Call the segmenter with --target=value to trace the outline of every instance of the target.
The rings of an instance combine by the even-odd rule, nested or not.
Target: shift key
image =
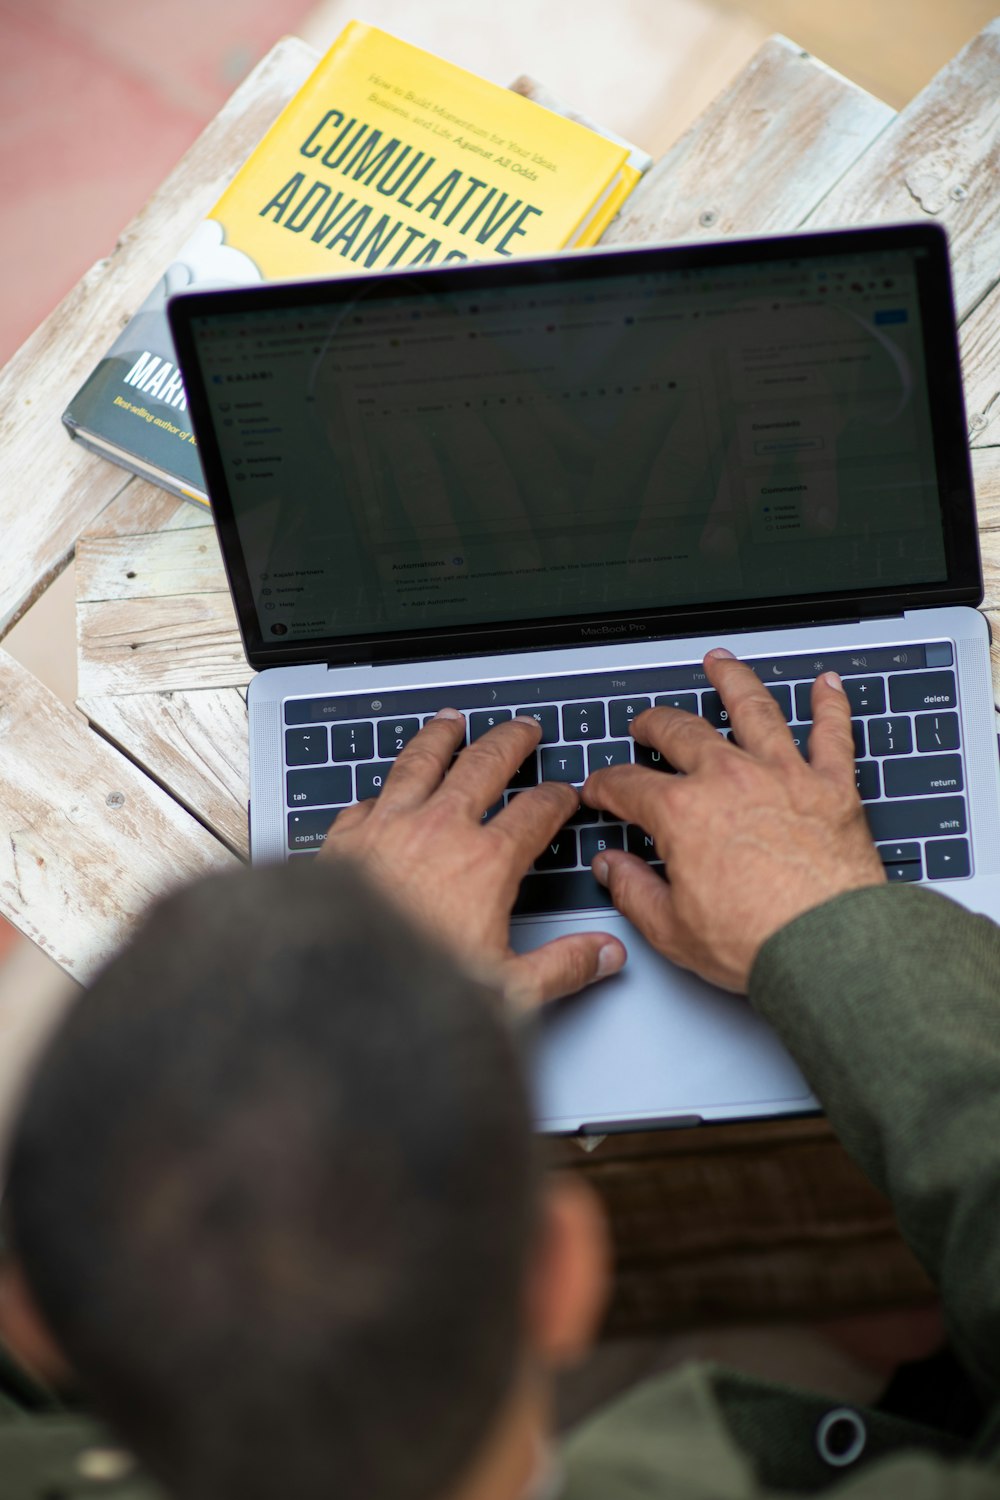
[[[965,802],[963,797],[938,796],[924,799],[912,798],[893,802],[867,803],[864,809],[872,836],[877,841],[888,841],[932,837],[948,834],[966,833],[967,828]]]

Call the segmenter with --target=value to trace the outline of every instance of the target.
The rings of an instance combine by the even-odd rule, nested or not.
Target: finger
[[[828,671],[815,680],[811,694],[813,725],[809,735],[808,751],[810,766],[832,781],[855,788],[854,762],[855,754],[850,705],[838,674]]]
[[[498,799],[525,758],[536,748],[541,736],[541,727],[536,720],[524,716],[498,724],[461,753],[447,779],[447,795],[478,820],[484,808],[488,808]]]
[[[751,754],[763,758],[788,758],[798,754],[780,706],[751,668],[723,648],[715,648],[706,654],[704,661],[706,673],[719,694],[727,710],[740,747]]]
[[[630,729],[633,737],[641,743],[660,751],[669,765],[680,771],[692,774],[713,755],[727,752],[727,743],[716,729],[705,719],[680,709],[661,706],[644,711],[631,721]]]
[[[587,932],[554,939],[529,953],[506,960],[502,968],[502,982],[506,998],[518,1009],[528,1010],[575,993],[598,980],[619,972],[626,960],[626,950],[621,942],[607,933]]]
[[[361,826],[370,816],[375,806],[376,799],[367,799],[361,802],[349,805],[339,812],[329,829],[320,852],[321,857],[325,850],[329,849],[336,839]]]
[[[505,839],[509,842],[519,878],[579,807],[579,796],[575,788],[566,783],[544,782],[539,786],[521,791],[509,801],[508,806],[491,820],[487,827],[490,837]]]
[[[611,767],[591,773],[581,789],[581,800],[590,807],[611,812],[617,818],[636,824],[657,836],[658,843],[669,836],[668,807],[678,782],[678,778],[657,770],[632,765]]]
[[[637,856],[620,851],[610,851],[595,858],[591,867],[595,878],[609,890],[615,906],[657,950],[669,957],[674,957],[675,935],[672,894],[668,882]]]
[[[456,749],[464,742],[465,717],[455,709],[443,708],[411,739],[400,753],[387,776],[377,802],[382,810],[400,810],[421,804],[439,787]]]

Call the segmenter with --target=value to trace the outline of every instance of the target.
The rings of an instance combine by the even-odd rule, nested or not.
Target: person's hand
[[[616,906],[666,957],[730,991],[745,993],[756,954],[771,935],[800,914],[847,890],[885,882],[884,869],[870,837],[855,783],[850,706],[836,673],[819,677],[812,688],[813,721],[807,763],[795,746],[778,704],[750,669],[719,647],[705,657],[705,671],[726,705],[738,745],[727,741],[704,719],[666,706],[646,710],[631,723],[637,741],[657,749],[679,776],[637,766],[619,766],[592,773],[582,789],[582,801],[642,827],[651,835],[666,870],[666,881],[637,856],[611,850],[593,860],[594,876],[608,887]]]
[[[509,944],[510,917],[520,882],[534,859],[580,805],[575,788],[553,781],[522,791],[486,824],[481,821],[483,812],[495,803],[523,760],[537,746],[541,730],[535,719],[515,718],[494,728],[451,760],[464,741],[465,720],[457,710],[444,709],[409,742],[397,758],[379,796],[344,809],[329,831],[320,858],[352,857],[362,863],[373,882],[450,948],[465,964],[501,986],[508,998],[524,1007],[565,996],[620,969],[626,957],[622,942],[604,932],[580,932],[553,940],[525,955],[515,955]]]

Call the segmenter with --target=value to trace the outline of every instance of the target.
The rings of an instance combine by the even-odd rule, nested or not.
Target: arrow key
[[[969,840],[962,838],[929,841],[925,846],[927,879],[950,879],[966,877],[971,871]]]

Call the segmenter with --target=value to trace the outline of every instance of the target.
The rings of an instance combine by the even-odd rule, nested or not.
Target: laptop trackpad
[[[537,1038],[534,1071],[539,1127],[551,1131],[599,1130],[625,1126],[641,1128],[672,1120],[733,1119],[803,1111],[818,1107],[804,1078],[770,1028],[753,1012],[745,998],[729,995],[666,962],[618,913],[601,911],[578,918],[520,919],[511,930],[515,950],[526,951],[550,939],[583,928],[614,932],[627,945],[628,960],[623,973],[545,1011]]]

